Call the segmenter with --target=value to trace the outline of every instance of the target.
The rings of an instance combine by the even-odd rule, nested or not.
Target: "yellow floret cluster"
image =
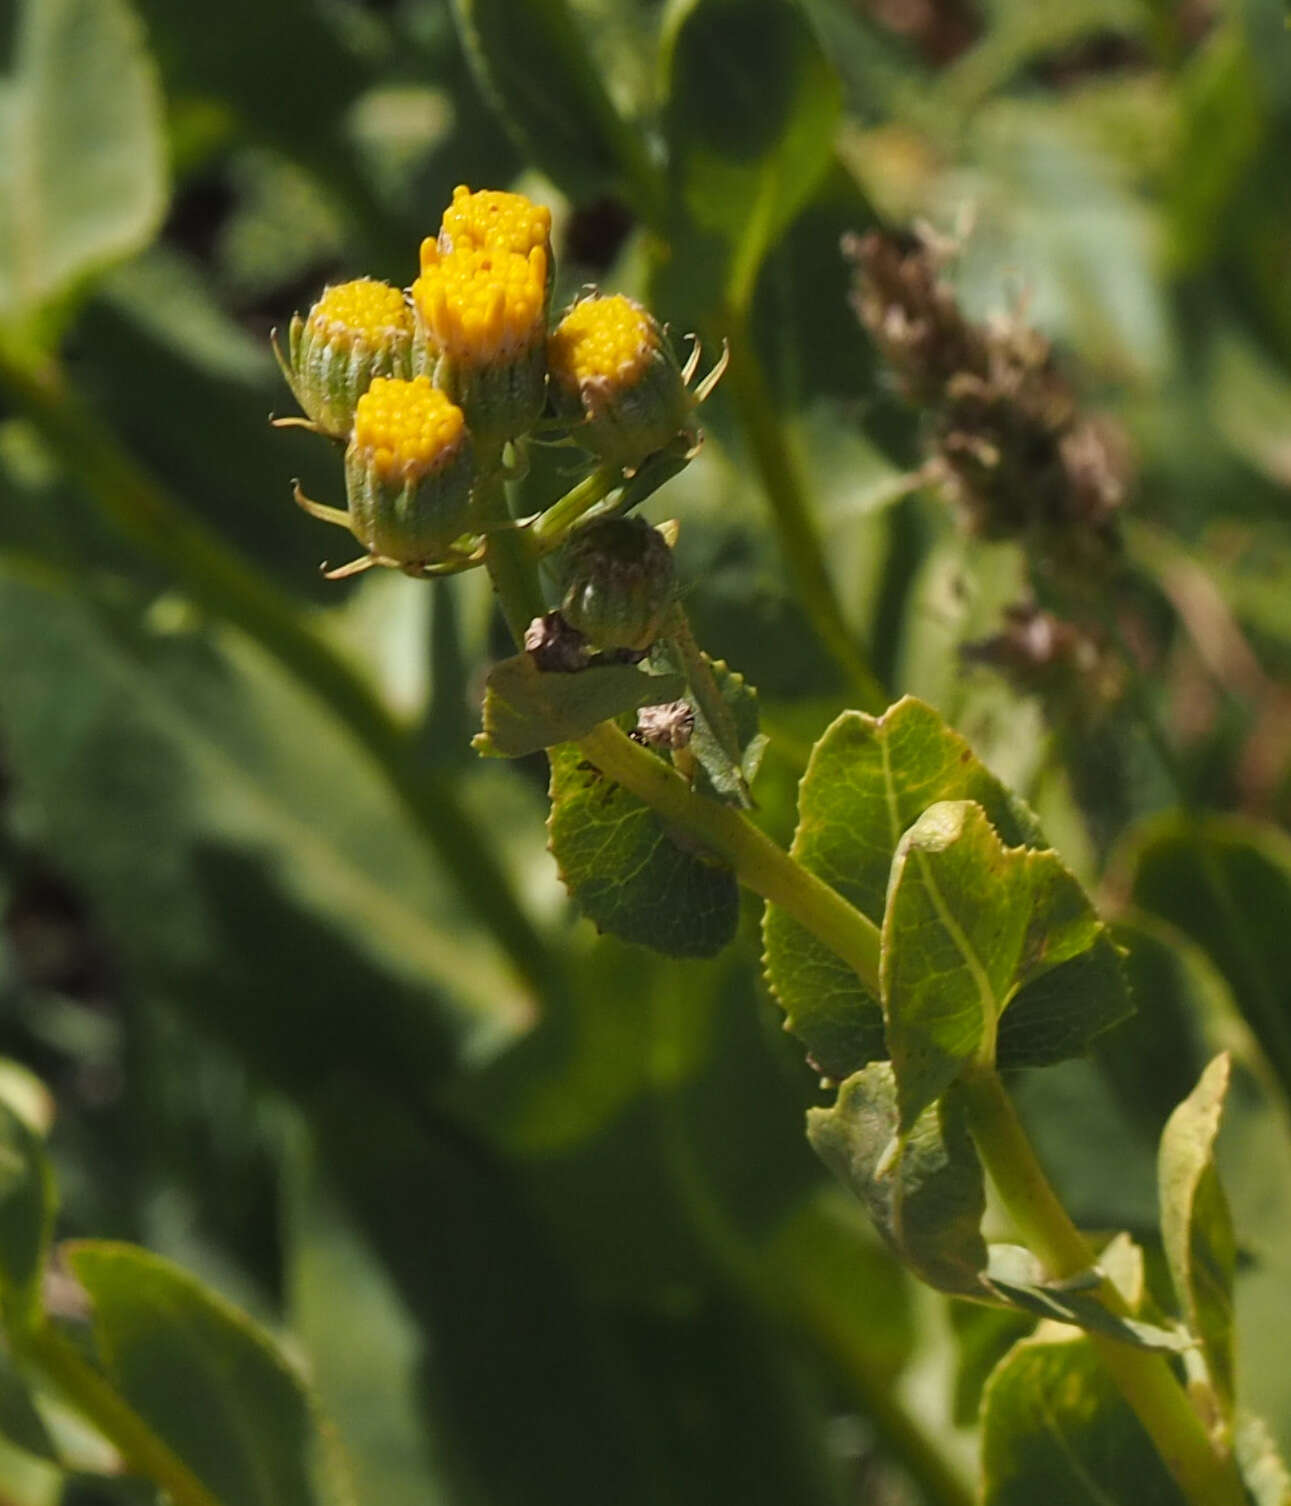
[[[353,443],[370,467],[386,480],[398,478],[409,479],[438,470],[455,458],[465,432],[464,414],[423,374],[409,381],[393,378],[376,377],[355,408]]]
[[[322,336],[361,335],[379,341],[393,332],[411,334],[413,326],[412,315],[401,290],[371,279],[359,279],[327,288],[312,309],[309,319],[315,333]]]
[[[647,312],[624,295],[585,299],[570,311],[550,337],[547,350],[551,377],[573,392],[589,382],[625,387],[636,381],[658,347],[658,327]]]
[[[464,184],[454,188],[452,203],[443,214],[439,245],[442,251],[499,249],[526,256],[537,247],[549,252],[551,214],[548,208],[535,204],[523,195],[501,191],[487,190],[472,193]],[[422,253],[424,266],[426,252],[424,244]]]
[[[547,267],[547,254],[543,246],[534,246],[525,255],[502,249],[456,249],[445,255],[430,241],[423,249],[423,274],[414,284],[412,292],[418,311],[438,350],[467,365],[477,365],[516,357],[532,347],[544,332]]]

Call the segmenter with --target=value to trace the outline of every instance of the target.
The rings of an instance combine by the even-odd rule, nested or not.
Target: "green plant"
[[[19,1068],[0,1084],[0,1412],[0,1494],[36,1506],[94,1491],[201,1506],[330,1500],[583,1500],[804,1500],[886,1499],[1021,1501],[1289,1502],[1291,1482],[1253,1404],[1286,1429],[1276,1358],[1281,1201],[1257,1183],[1285,1162],[1287,861],[1281,819],[1284,608],[1245,551],[1282,532],[1251,503],[1250,537],[1207,548],[1222,446],[1183,464],[1196,388],[1142,373],[1116,418],[1099,412],[1024,309],[982,318],[972,290],[1001,226],[1035,223],[1055,178],[1114,228],[1092,252],[1078,224],[1050,232],[1090,303],[1083,353],[1104,375],[1152,365],[1163,300],[1133,233],[1146,204],[1169,228],[1175,295],[1207,310],[1205,369],[1262,394],[1228,419],[1227,446],[1276,493],[1286,325],[1257,253],[1284,223],[1260,195],[1286,128],[1264,6],[1195,42],[1173,16],[1085,7],[1060,24],[1003,5],[974,46],[967,7],[936,6],[904,42],[844,4],[711,0],[587,13],[560,0],[458,0],[452,34],[417,4],[383,22],[298,0],[256,26],[288,26],[311,97],[276,104],[184,18],[144,5],[172,95],[171,156],[211,164],[247,137],[306,167],[351,214],[344,273],[291,328],[279,364],[305,412],[265,443],[247,415],[275,379],[190,270],[147,247],[165,199],[156,75],[125,0],[54,0],[21,8],[14,50],[0,296],[5,483],[22,504],[0,536],[0,720],[21,801],[2,826],[17,955],[29,875],[51,862],[88,901],[124,982],[105,1037],[86,1006],[15,983],[6,1047],[44,1069],[123,1074],[123,1107],[63,1111]],[[409,181],[384,186],[355,143],[403,46],[451,83],[455,123]],[[889,227],[922,209],[901,156],[914,143],[980,176],[985,226],[963,244]],[[636,295],[580,293],[576,234],[560,212],[611,203],[637,226],[606,280]],[[1163,97],[1207,187],[1146,155],[1137,197],[1109,171],[1128,129],[1160,127]],[[300,552],[324,533],[266,500],[293,466],[300,506],[362,547],[314,589]],[[1107,79],[1078,50],[1111,27],[1159,96]],[[51,1247],[54,1157],[68,1191],[67,1228],[130,1235]],[[450,185],[511,180],[520,150],[553,202]],[[205,477],[224,455],[252,512],[211,508]],[[191,1263],[294,1336],[284,1344],[181,1267]],[[1228,280],[1263,311],[1263,352],[1232,321]],[[429,177],[447,210],[410,279]],[[209,380],[164,375],[170,329]],[[141,1159],[93,1142],[101,1127],[164,1147]],[[1061,96],[1062,67],[1090,67],[1102,95]],[[588,927],[538,898],[554,868]],[[756,955],[794,1044],[767,1032]],[[965,1468],[952,1424],[977,1422],[981,1466]],[[401,702],[411,656],[431,682],[419,710]],[[272,1212],[241,1218],[221,1204],[257,1188]],[[1230,129],[1216,145],[1198,123],[1218,96]],[[936,1374],[942,1411],[898,1377]],[[859,1447],[830,1433],[840,1415],[869,1429]],[[143,361],[129,343],[152,321],[164,334]],[[838,488],[865,495],[850,514],[818,500]],[[1236,1234],[1219,1168],[1238,1174]]]

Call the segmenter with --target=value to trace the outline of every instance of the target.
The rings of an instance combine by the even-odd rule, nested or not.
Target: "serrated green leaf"
[[[959,798],[977,802],[1006,843],[1036,845],[1042,840],[1033,816],[976,758],[968,744],[927,705],[907,696],[878,718],[847,711],[834,722],[816,744],[800,788],[798,825],[791,854],[877,924],[882,922],[892,858],[906,829],[934,802]],[[768,904],[764,919],[767,977],[787,1016],[787,1025],[805,1042],[814,1064],[837,1079],[886,1054],[881,1006],[844,963],[777,907]]]
[[[1234,1402],[1233,1283],[1236,1264],[1236,1243],[1227,1199],[1219,1179],[1214,1152],[1229,1082],[1230,1058],[1222,1053],[1207,1066],[1193,1092],[1173,1112],[1162,1133],[1159,1162],[1162,1237],[1174,1287],[1186,1322],[1201,1343],[1211,1382],[1223,1413],[1231,1419]]]
[[[224,1506],[319,1506],[311,1481],[314,1452],[321,1445],[316,1421],[304,1386],[265,1333],[247,1317],[175,1265],[139,1248],[107,1241],[85,1241],[66,1247],[68,1262],[92,1301],[94,1334],[109,1377],[130,1405]]]
[[[12,75],[4,81],[0,131],[0,320],[30,324],[92,272],[140,248],[158,226],[165,204],[165,170],[160,95],[140,27],[124,0],[28,0],[20,6]]]
[[[983,1171],[956,1097],[950,1093],[928,1110],[899,1142],[896,1083],[890,1064],[874,1063],[842,1082],[836,1103],[829,1109],[811,1109],[808,1114],[808,1139],[826,1164],[866,1205],[880,1233],[902,1260],[931,1285],[948,1292],[980,1294],[979,1274],[987,1264],[987,1249],[979,1228],[986,1203]]]
[[[1027,985],[1087,953],[1102,936],[1101,922],[1075,879],[1053,852],[1004,846],[979,805],[968,801],[942,801],[928,808],[903,837],[894,856],[883,930],[881,972],[887,1041],[898,1083],[902,1129],[906,1131],[970,1061],[995,1064],[997,1028],[1007,1009]],[[1082,970],[1076,981],[1082,1039],[1072,1042],[1077,1050],[1128,1012],[1125,990],[1084,990],[1089,970]],[[1073,1013],[1068,990],[1044,996],[1064,1018],[1059,1034],[1067,1035]]]
[[[1291,914],[1291,844],[1278,829],[1236,819],[1169,816],[1154,822],[1140,835],[1133,854],[1130,881],[1132,900],[1142,909],[1165,920],[1198,943],[1230,985],[1236,1001],[1287,1092],[1291,1096],[1291,931],[1285,917]]]
[[[7,1105],[0,1101],[0,1308],[8,1325],[20,1324],[39,1310],[40,1288],[56,1206],[56,1193],[42,1143],[32,1129]]]
[[[722,242],[727,295],[737,308],[747,305],[764,255],[809,198],[830,164],[842,90],[801,8],[790,0],[684,0],[674,6],[664,27],[663,50],[667,89],[665,124],[674,189],[699,232]]]
[[[695,713],[694,730],[689,748],[698,766],[694,783],[696,788],[728,803],[744,806],[749,804],[748,791],[756,775],[767,740],[760,732],[757,691],[741,674],[729,668],[724,660],[712,660],[704,653],[702,658],[710,670],[714,688],[725,710],[725,717],[739,756],[734,757],[707,714],[703,699],[691,685],[691,698]]]
[[[547,672],[539,669],[532,654],[524,652],[496,663],[488,674],[483,707],[483,731],[472,743],[485,756],[518,757],[579,739],[603,722],[646,705],[660,704],[680,699],[686,683],[679,675],[653,675],[632,664],[593,664],[576,673]]]
[[[721,861],[678,844],[650,808],[582,762],[576,749],[558,747],[552,754],[550,845],[564,883],[582,912],[599,928],[622,938],[676,956],[712,956],[728,944],[735,934],[739,908],[738,888],[733,872]]]
[[[985,1387],[983,1409],[983,1506],[1035,1506],[1039,1502],[1061,1502],[1063,1506],[1187,1506],[1146,1432],[1119,1393],[1088,1339],[1055,1340],[1046,1335],[1023,1340],[1001,1362]]]

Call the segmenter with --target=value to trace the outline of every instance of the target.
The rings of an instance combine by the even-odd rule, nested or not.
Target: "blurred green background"
[[[0,6],[0,1022],[1,1090],[51,1116],[63,1234],[122,1237],[174,1258],[270,1325],[313,1380],[363,1502],[961,1503],[975,1472],[977,1395],[1018,1322],[917,1291],[804,1144],[801,1117],[820,1092],[759,979],[758,905],[746,904],[737,943],[712,960],[675,960],[597,936],[568,903],[545,849],[546,762],[481,763],[470,750],[484,669],[508,644],[482,571],[432,586],[385,572],[330,585],[317,570],[336,538],[292,507],[289,482],[339,503],[340,469],[323,440],[266,424],[291,408],[267,339],[328,282],[370,273],[404,286],[455,185],[519,188],[553,207],[559,308],[586,282],[640,296],[675,330],[735,338],[799,473],[844,630],[889,694],[928,698],[1039,811],[1050,836],[1119,925],[1141,1013],[1088,1061],[1015,1084],[1036,1143],[1078,1222],[1155,1240],[1154,1137],[1212,1048],[1231,1045],[1241,1065],[1221,1153],[1239,1234],[1239,1362],[1245,1399],[1291,1447],[1291,1139],[1291,38],[1281,0],[691,0],[478,0],[230,0],[218,9],[160,0],[9,0]],[[1118,421],[1135,457],[1113,613],[1124,675],[1108,706],[965,656],[1026,592],[1027,550],[969,535],[935,489],[914,484],[927,435],[849,307],[843,233],[923,221],[959,246],[945,273],[971,317],[1020,316],[1050,337],[1083,405]],[[759,686],[768,750],[756,819],[787,842],[806,750],[855,692],[767,499],[766,431],[727,381],[706,407],[704,452],[645,512],[682,521],[678,561],[698,639]],[[0,1440],[4,1506],[151,1500],[150,1490],[97,1476],[95,1447],[62,1416],[57,1462]],[[531,512],[565,487],[560,458],[536,461],[515,506]]]

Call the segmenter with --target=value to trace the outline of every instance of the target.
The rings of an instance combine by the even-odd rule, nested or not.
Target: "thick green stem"
[[[41,1375],[117,1450],[129,1469],[160,1486],[176,1506],[221,1506],[220,1502],[123,1399],[55,1330],[42,1321],[39,1326],[10,1335],[15,1354]]]
[[[1051,1188],[997,1072],[990,1068],[976,1070],[961,1080],[971,1131],[984,1165],[1019,1234],[1057,1279],[1074,1275],[1094,1264],[1093,1253]],[[1141,1423],[1191,1506],[1245,1506],[1245,1493],[1232,1458],[1218,1452],[1165,1357],[1097,1334],[1090,1336],[1106,1368]],[[1126,1312],[1125,1303],[1111,1283],[1105,1280],[1100,1295],[1112,1311]]]
[[[528,541],[523,532],[515,527],[508,508],[501,470],[495,466],[484,467],[476,485],[475,502],[478,526],[486,532],[485,563],[510,632],[517,645],[523,644],[525,631],[534,618],[543,614],[546,610]]]
[[[729,313],[723,330],[729,342],[730,358],[727,381],[772,509],[779,544],[799,600],[820,641],[846,675],[859,709],[879,713],[888,703],[887,695],[858,645],[843,616],[797,462],[756,353],[746,320]]]
[[[509,880],[482,832],[464,810],[449,779],[428,770],[413,734],[396,723],[373,693],[325,641],[305,624],[296,608],[269,581],[193,516],[129,455],[112,434],[67,389],[54,365],[30,363],[0,343],[0,387],[111,520],[142,552],[161,564],[199,603],[255,640],[337,715],[383,771],[416,826],[521,977],[540,994],[559,976],[559,965],[514,896]]]
[[[879,928],[828,885],[800,865],[737,810],[695,793],[684,779],[668,764],[629,739],[611,723],[604,723],[578,742],[582,753],[601,773],[630,791],[664,818],[665,822],[729,861],[742,884],[786,911],[852,967],[868,988],[878,993]]]

